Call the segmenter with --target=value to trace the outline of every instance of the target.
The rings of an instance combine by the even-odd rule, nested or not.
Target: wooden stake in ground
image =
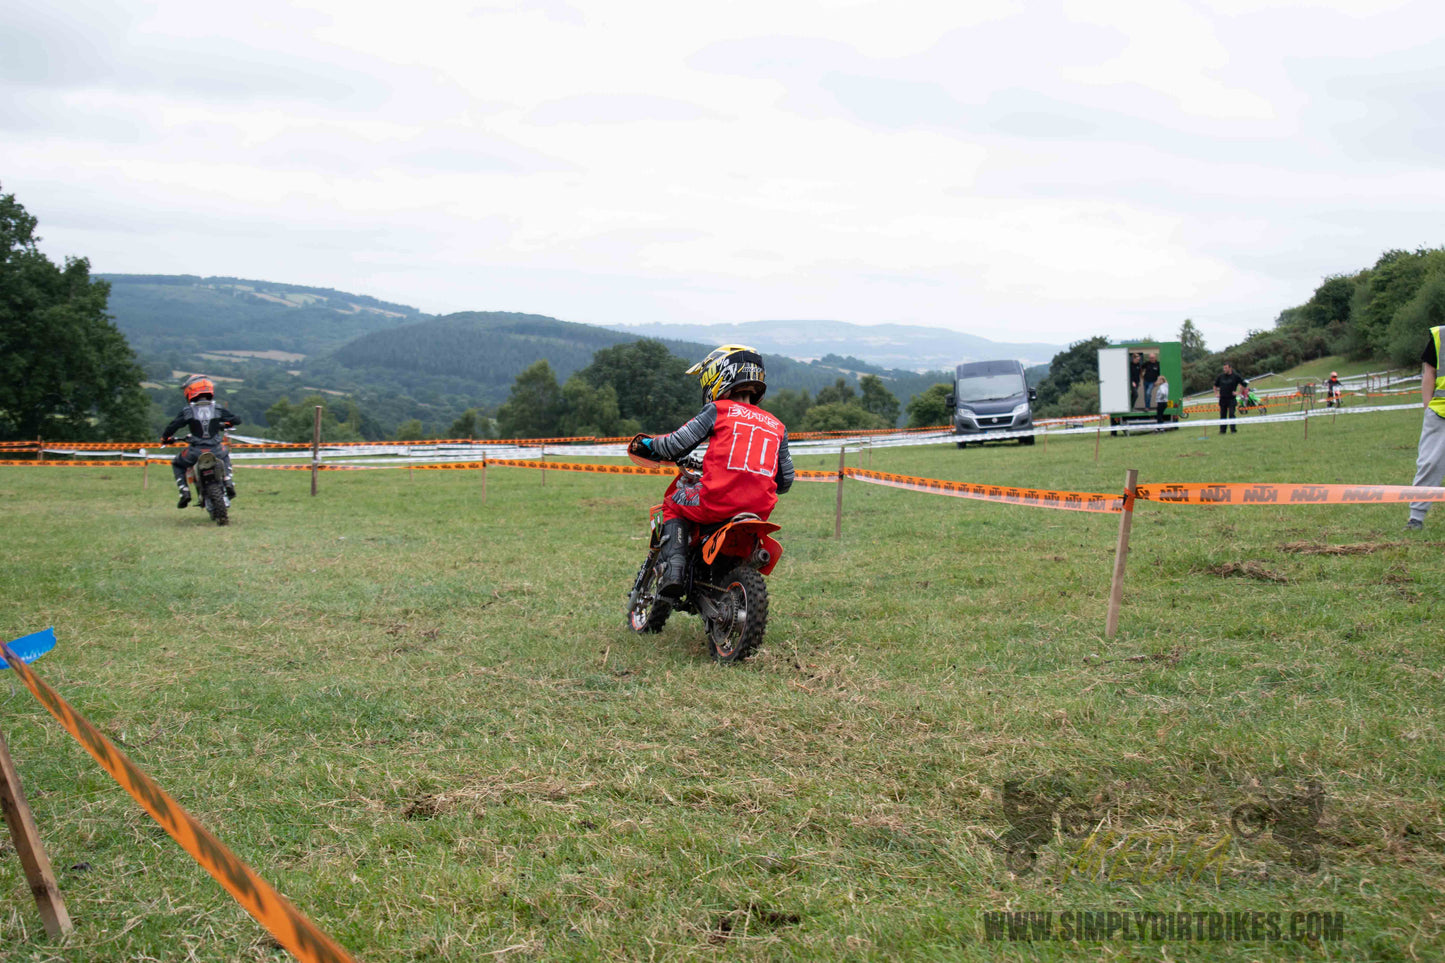
[[[37,448],[37,459],[40,463],[44,461],[44,454],[41,436],[37,436],[36,442]]]
[[[51,866],[43,847],[15,767],[4,739],[0,735],[0,806],[18,857],[49,936],[56,938],[71,932],[73,927],[59,892]]]
[[[147,449],[141,448],[139,452],[142,461],[143,469],[143,490],[148,489],[148,476],[149,460],[147,456]]]
[[[481,498],[484,505],[486,501],[487,472],[486,471],[487,467],[485,458],[482,459],[481,476]]]
[[[843,499],[843,491],[845,475],[844,471],[845,465],[846,448],[840,445],[840,452],[835,518],[835,539],[841,539],[841,523]]]
[[[1119,614],[1132,519],[1132,512],[1138,472],[1135,468],[1126,471],[1126,499],[1121,517],[1106,622],[1106,638],[1112,638],[1116,633]]]
[[[1099,459],[1099,450],[1102,428],[1102,423],[1098,426],[1096,426],[1096,436],[1095,461],[1097,463]]]
[[[318,490],[319,452],[323,406],[315,406],[311,473],[311,495],[315,496]]]
[[[541,483],[543,487],[545,487],[546,481],[546,468],[541,468]],[[538,457],[540,461],[545,462],[546,453],[545,446],[543,446]]]

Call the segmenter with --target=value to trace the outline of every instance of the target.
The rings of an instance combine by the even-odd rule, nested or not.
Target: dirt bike
[[[195,486],[200,493],[200,505],[206,509],[211,519],[219,526],[227,525],[229,520],[228,511],[230,502],[225,492],[225,484],[226,480],[224,463],[212,450],[204,450],[195,464],[187,472],[187,483]]]
[[[701,615],[704,622],[710,655],[718,662],[739,662],[746,659],[759,647],[765,634],[768,611],[768,595],[764,576],[770,573],[783,553],[780,545],[770,536],[781,528],[752,514],[740,514],[725,522],[692,524],[692,543],[687,547],[683,594],[674,599],[658,594],[664,506],[658,505],[651,509],[649,549],[628,595],[627,627],[638,634],[659,632],[674,610]],[[701,479],[701,458],[690,456],[675,465],[688,482]],[[654,467],[664,462],[630,453],[635,464]]]
[[[1259,396],[1250,390],[1243,402],[1240,406],[1241,410],[1249,410],[1262,415],[1267,413],[1267,407],[1264,405]]]

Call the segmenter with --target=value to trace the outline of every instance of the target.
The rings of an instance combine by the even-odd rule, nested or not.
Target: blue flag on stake
[[[5,645],[22,661],[28,664],[55,648],[56,640],[53,627],[15,639]],[[0,671],[9,670],[9,665],[0,659]]]

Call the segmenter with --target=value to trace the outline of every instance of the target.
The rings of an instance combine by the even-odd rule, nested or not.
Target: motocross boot
[[[177,484],[179,495],[179,499],[177,505],[177,509],[183,509],[187,507],[190,502],[192,497],[189,485],[184,480],[178,480]]]
[[[665,522],[663,526],[659,560],[662,568],[657,592],[664,597],[675,598],[683,595],[686,566],[686,551],[690,535],[690,523],[685,519],[677,518]]]

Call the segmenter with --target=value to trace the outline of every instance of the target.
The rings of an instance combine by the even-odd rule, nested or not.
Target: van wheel
[[[1025,446],[1033,446],[1036,440],[1036,436],[1032,436],[1021,437],[1019,440],[1020,445]]]
[[[961,441],[956,443],[958,449],[962,450],[967,448],[968,444],[969,443]]]

